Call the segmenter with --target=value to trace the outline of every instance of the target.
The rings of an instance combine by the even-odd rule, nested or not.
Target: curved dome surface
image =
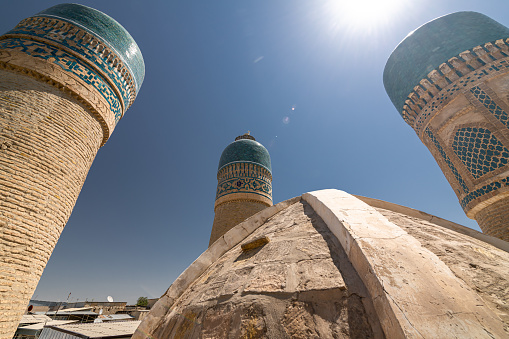
[[[252,162],[264,167],[271,172],[271,164],[269,152],[267,150],[263,145],[256,141],[247,139],[240,139],[229,144],[224,150],[221,156],[218,168],[218,170],[231,163],[238,162]]]
[[[465,51],[482,44],[509,37],[509,28],[482,14],[475,12],[456,12],[435,19],[423,25],[412,32],[395,48],[388,60],[384,69],[383,80],[386,91],[397,110],[401,113],[406,99],[415,86],[432,71],[451,58],[456,56]]]
[[[145,67],[143,57],[138,46],[126,29],[115,20],[109,16],[95,9],[79,4],[60,4],[49,8],[33,16],[36,17],[47,17],[60,19],[74,24],[83,28],[103,41],[116,51],[118,55],[131,72],[136,84],[136,91],[138,92],[144,79],[145,71]]]

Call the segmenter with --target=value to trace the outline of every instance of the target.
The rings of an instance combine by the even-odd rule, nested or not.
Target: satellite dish
[[[108,302],[113,302],[113,298],[110,296],[107,297]]]

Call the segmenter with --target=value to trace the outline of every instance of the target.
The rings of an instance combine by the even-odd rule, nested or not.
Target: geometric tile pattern
[[[78,54],[84,60],[86,60],[106,74],[119,90],[127,110],[136,95],[136,90],[130,86],[132,77],[128,74],[122,75],[99,51],[99,48],[91,46],[90,34],[85,34],[84,30],[79,29],[74,25],[62,25],[66,21],[52,20],[46,20],[42,22],[40,17],[26,19],[21,22],[13,29],[6,34],[25,35],[33,37],[52,41],[69,49]]]
[[[451,147],[475,179],[477,179],[490,172],[507,165],[509,157],[509,151],[488,129],[474,127],[458,128]]]
[[[247,163],[237,162],[226,166],[220,172],[224,173],[220,176],[216,193],[216,200],[224,196],[235,193],[250,193],[262,196],[272,200],[272,189],[270,173],[267,169],[261,166],[246,162]]]
[[[474,86],[476,87],[471,88],[470,92],[493,114],[497,119],[507,127],[509,127],[509,115],[499,106],[495,103],[489,95],[482,90],[479,86]]]
[[[469,203],[491,192],[504,187],[509,186],[509,177],[507,177],[502,179],[488,184],[476,190],[471,192],[464,197],[460,202],[463,209],[466,209]]]
[[[217,188],[216,199],[220,197],[228,194],[237,193],[253,193],[266,196],[272,194],[271,184],[262,180],[258,178],[253,178],[245,177],[243,178],[237,178],[222,182]]]
[[[438,141],[428,127],[427,129],[426,127],[425,133],[430,139],[434,144],[437,149],[448,166],[460,185],[463,190],[464,193],[468,193],[469,191],[467,186],[463,179],[455,167],[454,164],[447,155]]]
[[[114,113],[116,123],[120,120],[122,113],[119,99],[106,80],[100,75],[94,71],[80,59],[53,46],[30,40],[15,38],[0,40],[0,49],[10,49],[20,51],[37,58],[54,61],[51,61],[65,71],[70,72],[77,76],[87,83],[95,88],[108,103],[112,112]]]

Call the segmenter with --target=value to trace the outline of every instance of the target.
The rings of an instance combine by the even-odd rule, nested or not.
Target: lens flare
[[[403,0],[352,0],[348,1],[340,0],[329,0],[326,4],[326,12],[333,17],[331,25],[331,29],[337,29],[341,27],[348,27],[350,31],[355,31],[359,33],[374,32],[379,28],[389,25],[398,20],[398,16],[402,14],[407,9],[410,2]]]

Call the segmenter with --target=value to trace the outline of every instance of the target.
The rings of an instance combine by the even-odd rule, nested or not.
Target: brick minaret
[[[57,241],[71,213],[97,151],[109,138],[119,120],[135,99],[144,77],[144,62],[138,46],[126,30],[112,18],[96,10],[76,4],[60,4],[22,21],[12,30],[0,37],[0,272],[0,338],[11,338]]]
[[[267,207],[272,206],[272,184],[271,163],[269,154],[265,147],[248,134],[238,137],[224,149],[220,159],[217,176],[218,182],[215,204],[215,216],[210,239],[209,246],[234,226]]]
[[[460,203],[468,217],[476,220],[486,234],[509,241],[509,45],[509,29],[486,16],[475,12],[458,12],[438,18],[422,26],[407,36],[395,49],[388,60],[384,72],[384,84],[388,94],[405,121],[413,128],[421,140],[430,150],[458,197]]]

